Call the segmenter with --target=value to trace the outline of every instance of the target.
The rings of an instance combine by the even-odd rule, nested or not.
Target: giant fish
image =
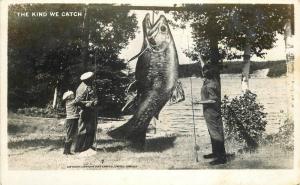
[[[126,123],[119,127],[108,132],[108,135],[116,139],[126,139],[132,141],[137,147],[141,147],[145,144],[146,132],[150,122],[153,117],[157,118],[161,110],[170,99],[177,83],[178,77],[178,64],[179,66],[177,51],[175,45],[166,17],[161,15],[154,25],[151,24],[150,19],[150,15],[147,13],[143,21],[143,30],[144,38],[141,52],[137,55],[138,59],[135,72],[135,84],[137,91],[137,107],[135,112],[131,118]]]

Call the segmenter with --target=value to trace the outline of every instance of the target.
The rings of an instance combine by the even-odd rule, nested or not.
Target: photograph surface
[[[62,169],[83,170],[140,169],[285,169],[294,169],[294,142],[293,93],[295,52],[294,47],[294,4],[177,4],[166,6],[140,6],[129,4],[54,4],[18,3],[8,5],[7,82],[7,96],[8,115],[7,122],[8,170],[58,170]]]

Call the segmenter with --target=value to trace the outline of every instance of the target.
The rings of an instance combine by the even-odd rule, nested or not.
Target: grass
[[[208,164],[209,160],[202,159],[202,155],[210,152],[210,143],[208,138],[197,138],[200,149],[198,152],[199,162],[195,162],[194,143],[194,138],[192,133],[177,136],[175,140],[171,137],[165,138],[148,139],[146,144],[145,151],[141,152],[135,151],[130,148],[127,143],[109,138],[106,134],[101,124],[98,125],[97,144],[98,151],[95,155],[83,158],[77,155],[66,156],[62,154],[64,131],[63,125],[59,124],[62,121],[55,118],[38,118],[22,116],[14,114],[9,114],[8,129],[9,137],[8,141],[9,157],[9,169],[42,169],[46,170],[53,169],[275,169],[285,169],[293,167],[293,152],[285,150],[279,146],[270,144],[261,146],[256,152],[248,153],[250,152],[238,153],[239,146],[235,143],[227,142],[226,147],[229,159],[227,164],[216,166],[211,166]]]

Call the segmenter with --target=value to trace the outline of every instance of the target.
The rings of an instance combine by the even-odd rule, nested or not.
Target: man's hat
[[[86,80],[92,77],[94,74],[93,72],[87,72],[83,74],[82,74],[80,78],[80,80],[83,80],[81,81]]]
[[[68,91],[64,93],[62,99],[64,100],[69,97],[69,96],[75,94],[71,91]]]

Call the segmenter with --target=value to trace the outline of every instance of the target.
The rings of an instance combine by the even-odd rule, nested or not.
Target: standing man
[[[87,72],[83,74],[82,74],[80,78],[81,82],[82,81],[78,88],[77,87],[76,93],[75,104],[76,104],[80,107],[80,111],[79,113],[80,115],[78,125],[78,135],[77,142],[75,148],[75,152],[82,152],[92,148],[96,136],[97,124],[97,109],[98,99],[95,91],[92,86],[93,79],[94,77],[94,73],[92,72]]]
[[[221,91],[220,84],[218,80],[215,75],[214,67],[209,62],[203,66],[203,72],[204,80],[203,85],[201,89],[201,99],[200,103],[203,104],[203,112],[204,116],[208,129],[209,134],[211,139],[212,150],[211,154],[204,155],[203,157],[207,159],[215,159],[209,163],[212,165],[224,164],[227,162],[224,144],[224,135],[222,119],[221,114]]]

